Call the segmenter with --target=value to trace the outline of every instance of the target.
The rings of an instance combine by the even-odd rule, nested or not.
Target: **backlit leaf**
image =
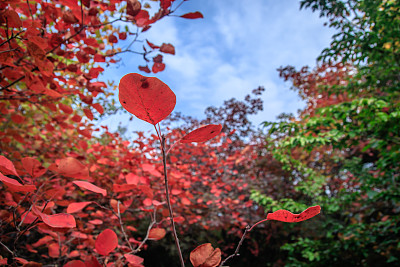
[[[189,133],[183,137],[180,141],[181,143],[200,142],[204,142],[209,140],[213,138],[218,135],[221,131],[223,126],[219,125],[215,125],[211,124],[209,125],[203,126]]]
[[[269,220],[274,220],[293,223],[294,222],[299,222],[310,219],[320,213],[321,209],[322,208],[318,205],[316,206],[310,207],[305,210],[299,214],[294,214],[286,210],[279,210],[272,213],[268,213],[267,218]]]
[[[132,73],[124,76],[121,80],[119,86],[119,100],[122,106],[129,112],[133,114],[140,119],[141,119],[154,125],[156,124],[168,116],[174,108],[176,103],[176,96],[167,85],[157,78],[153,77],[146,77],[136,73]]]
[[[99,234],[95,242],[95,247],[98,253],[104,256],[106,256],[116,248],[118,244],[118,238],[116,234],[113,230],[109,229],[105,229],[102,233]]]

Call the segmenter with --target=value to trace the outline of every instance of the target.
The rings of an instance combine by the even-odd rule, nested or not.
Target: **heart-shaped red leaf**
[[[93,192],[103,194],[101,195],[105,196],[107,195],[107,191],[106,190],[101,188],[94,185],[89,182],[83,181],[74,181],[73,183],[81,188],[88,190]]]
[[[167,85],[157,78],[153,77],[146,77],[136,73],[131,73],[126,75],[120,80],[119,87],[119,100],[122,106],[128,111],[140,119],[155,125],[156,124],[168,116],[174,108],[176,103],[176,97],[172,90]]]
[[[321,209],[322,208],[318,205],[316,206],[310,207],[305,210],[299,214],[294,214],[286,210],[279,210],[272,213],[268,213],[267,218],[269,220],[275,220],[279,221],[292,223],[297,222],[299,222],[310,219],[320,213]]]
[[[209,140],[213,138],[218,135],[221,131],[223,126],[219,125],[215,125],[211,124],[209,125],[203,126],[185,135],[180,141],[181,143],[200,142],[204,142]]]
[[[99,234],[95,242],[95,247],[98,253],[104,256],[106,256],[116,248],[118,244],[118,238],[116,234],[113,230],[109,229],[105,229],[102,233]]]

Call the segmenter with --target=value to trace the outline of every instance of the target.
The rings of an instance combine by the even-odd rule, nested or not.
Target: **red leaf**
[[[58,244],[56,243],[52,243],[48,245],[48,253],[50,257],[54,258],[58,258],[60,255],[60,248]]]
[[[64,113],[71,114],[73,113],[73,109],[68,105],[61,103],[58,104],[59,107]]]
[[[134,266],[139,265],[143,263],[144,259],[135,255],[129,254],[124,254],[124,256],[129,263],[134,265],[136,265]]]
[[[84,112],[87,117],[91,120],[95,119],[94,118],[93,114],[90,109],[84,108],[86,109],[83,109]]]
[[[41,238],[36,242],[31,245],[36,248],[37,247],[47,244],[54,239],[52,236],[47,236],[49,235],[45,236]]]
[[[134,184],[121,184],[123,185],[117,184],[113,184],[113,191],[114,193],[118,193],[128,191],[134,189],[135,189],[138,187]]]
[[[171,44],[169,44],[163,43],[160,48],[160,50],[161,52],[170,54],[175,55],[175,49],[173,45]]]
[[[193,19],[204,18],[202,14],[203,13],[197,12],[190,12],[192,13],[188,13],[180,16],[180,17],[188,19]]]
[[[42,175],[46,172],[46,170],[37,159],[30,157],[26,157],[21,160],[22,164],[22,165],[25,170],[31,177],[36,178]]]
[[[0,156],[0,171],[5,175],[14,175],[19,177],[18,173],[16,171],[14,166],[12,162],[5,157],[1,155]]]
[[[85,263],[80,260],[73,260],[68,262],[62,267],[87,267]]]
[[[176,97],[172,90],[167,85],[157,78],[153,77],[146,77],[136,73],[132,73],[124,76],[121,80],[119,86],[119,100],[123,107],[129,112],[133,114],[137,117],[154,125],[156,124],[168,116],[174,108],[176,103]]]
[[[274,220],[293,223],[294,222],[299,222],[310,219],[320,213],[321,208],[318,204],[317,206],[310,207],[305,210],[299,214],[294,214],[286,210],[279,210],[272,213],[268,213],[267,218],[269,220]]]
[[[163,71],[165,68],[165,64],[163,63],[154,63],[152,67],[152,71],[153,73],[157,73]]]
[[[89,177],[89,172],[88,168],[81,163],[76,159],[72,157],[68,157],[59,161],[58,168],[58,172],[62,175],[73,178],[85,178]]]
[[[36,189],[37,188],[33,185],[24,185],[20,184],[17,180],[9,178],[0,173],[0,181],[1,181],[6,185],[7,185],[10,191],[15,192],[34,192]]]
[[[137,67],[140,68],[138,69],[146,73],[151,73],[151,72],[148,66],[141,66]]]
[[[154,228],[150,230],[148,238],[150,240],[158,240],[162,239],[166,235],[166,231],[162,228]]]
[[[56,214],[52,215],[48,215],[41,212],[34,206],[33,206],[32,210],[37,216],[41,218],[42,221],[47,225],[54,228],[72,228],[76,227],[76,223],[74,218],[72,215],[64,213]]]
[[[171,6],[171,2],[175,1],[173,0],[161,0],[160,5],[162,8],[162,9],[166,10]]]
[[[93,192],[103,194],[101,195],[105,196],[107,195],[107,191],[106,190],[96,186],[89,182],[85,181],[73,181],[73,183],[81,188],[88,190]]]
[[[214,249],[210,243],[206,243],[199,246],[193,250],[190,254],[190,260],[194,267],[217,267],[221,260],[221,252],[219,248],[218,248],[214,250]]]
[[[141,3],[137,0],[128,0],[127,3],[127,8],[126,13],[131,16],[133,17],[137,15],[141,9]]]
[[[15,123],[20,124],[24,122],[25,121],[25,117],[18,114],[14,114],[12,115],[11,116],[11,120]]]
[[[136,25],[139,27],[144,27],[150,24],[151,22],[150,20],[148,11],[144,10],[140,10],[136,16],[135,17]]]
[[[139,183],[140,177],[132,173],[128,173],[125,177],[127,184],[137,185]]]
[[[106,229],[101,233],[99,234],[95,242],[95,247],[98,253],[104,256],[106,256],[116,248],[118,244],[118,238],[114,231],[110,229]]]
[[[86,258],[85,263],[86,267],[102,267],[98,261],[96,257],[92,256],[88,258]]]
[[[119,32],[119,37],[117,37],[121,40],[125,40],[127,37],[127,33],[125,32],[121,32],[120,34]]]
[[[67,208],[67,213],[73,213],[78,212],[85,208],[85,207],[91,203],[90,201],[88,202],[70,203]]]
[[[209,125],[203,126],[185,135],[180,141],[181,143],[200,142],[204,142],[209,140],[213,138],[218,135],[221,131],[223,126],[219,125],[215,125],[211,124]]]
[[[162,63],[163,59],[163,56],[160,54],[156,55],[158,56],[153,57],[153,62],[156,63]]]
[[[18,28],[22,26],[22,22],[18,14],[18,13],[13,10],[9,10],[9,9],[4,11],[3,15],[7,21],[7,23],[8,27],[13,28]]]
[[[151,47],[149,48],[155,49],[159,49],[160,47],[161,46],[157,46],[150,42],[151,41],[146,40],[147,44]]]
[[[117,37],[116,36],[112,34],[112,36],[111,34],[108,38],[109,43],[117,43],[118,41]]]
[[[101,104],[97,103],[93,103],[95,104],[92,104],[92,107],[96,109],[100,114],[103,114],[104,113],[104,109],[102,105],[101,107]]]

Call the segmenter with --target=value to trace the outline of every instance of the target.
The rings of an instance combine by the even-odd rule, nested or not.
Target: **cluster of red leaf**
[[[175,12],[173,0],[158,0],[159,10],[150,18],[149,7],[136,0],[90,1],[63,0],[52,2],[16,0],[0,3],[0,111],[2,115],[0,122],[0,217],[1,221],[0,240],[0,264],[18,264],[34,266],[40,263],[70,266],[117,266],[125,264],[132,266],[143,266],[145,260],[137,253],[147,248],[148,243],[163,239],[170,224],[162,179],[164,171],[158,143],[163,133],[146,137],[142,134],[130,142],[123,140],[117,133],[110,133],[106,127],[96,128],[93,122],[98,115],[111,108],[106,99],[113,94],[106,84],[98,79],[106,64],[116,63],[120,53],[138,52],[129,48],[123,49],[116,46],[125,40],[136,40],[141,32],[149,30],[152,24]],[[165,152],[169,168],[169,190],[175,215],[173,221],[184,234],[194,223],[206,229],[230,229],[236,234],[251,220],[263,220],[265,213],[260,209],[255,209],[247,194],[251,184],[271,191],[271,186],[255,178],[265,168],[254,168],[263,142],[251,144],[231,140],[235,130],[220,134],[222,125],[210,123],[186,134],[179,129],[171,129],[165,137],[170,150]],[[131,73],[120,81],[120,99],[123,107],[140,118],[154,125],[166,118],[175,106],[175,95],[166,85],[157,79]],[[216,266],[220,261],[221,251],[206,245],[193,264],[197,266]],[[176,54],[172,44],[155,45],[148,40],[141,53],[148,64],[147,56],[157,51],[167,54]],[[152,66],[138,67],[145,72],[159,72],[165,68],[161,53],[153,57]],[[116,22],[135,24],[138,31],[132,32],[114,26]],[[195,12],[179,16],[188,19],[203,18],[201,13]],[[235,113],[237,103],[233,102],[229,105]]]

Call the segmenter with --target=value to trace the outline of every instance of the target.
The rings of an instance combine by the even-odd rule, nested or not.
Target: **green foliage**
[[[303,84],[297,80],[295,74],[291,78],[295,86],[309,103],[317,103],[297,120],[264,124],[268,129],[268,147],[275,158],[283,164],[285,169],[293,174],[297,191],[303,194],[302,199],[296,199],[296,203],[307,203],[311,200],[321,205],[325,218],[318,223],[317,228],[318,234],[310,238],[293,237],[293,241],[280,248],[288,253],[288,266],[319,266],[323,265],[374,266],[392,263],[400,260],[400,245],[397,238],[400,230],[400,168],[400,127],[399,123],[400,107],[399,85],[400,61],[400,3],[396,1],[378,1],[374,0],[356,1],[335,1],[303,0],[300,6],[320,11],[320,15],[329,17],[329,26],[336,28],[339,32],[334,35],[331,46],[323,51],[320,58],[324,64],[340,61],[344,66],[349,64],[355,67],[348,77],[337,76],[338,83],[330,83],[326,73],[315,78],[317,92],[313,94],[309,93],[311,83]],[[281,207],[292,203],[287,199],[275,200],[253,191],[252,198],[266,209]]]

